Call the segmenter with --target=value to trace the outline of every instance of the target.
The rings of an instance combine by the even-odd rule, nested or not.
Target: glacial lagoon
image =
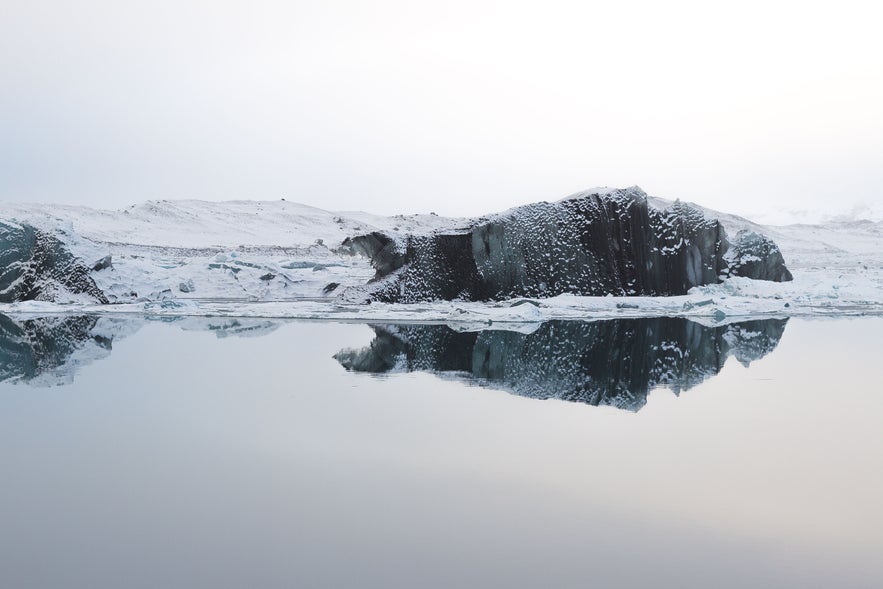
[[[7,587],[880,587],[883,583],[883,402],[879,353],[883,350],[883,319],[753,319],[720,324],[665,318],[511,325],[476,331],[446,325],[285,322],[268,319],[61,316],[0,318],[0,576]]]

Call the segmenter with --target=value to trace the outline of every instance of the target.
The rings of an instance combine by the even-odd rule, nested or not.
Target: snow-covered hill
[[[780,284],[733,277],[720,284],[694,288],[688,295],[673,297],[579,297],[564,295],[527,304],[513,301],[490,304],[446,302],[405,305],[348,306],[333,297],[347,287],[364,284],[376,273],[367,260],[342,245],[346,238],[378,231],[401,240],[405,235],[463,228],[469,220],[426,215],[379,216],[360,212],[332,212],[287,201],[258,202],[246,201],[212,202],[188,201],[151,201],[113,212],[73,206],[0,203],[0,219],[29,224],[60,237],[75,255],[96,268],[91,277],[115,305],[76,305],[76,311],[211,315],[488,321],[518,321],[550,318],[653,315],[724,316],[761,314],[850,313],[883,313],[883,223],[868,221],[834,221],[819,225],[763,226],[733,215],[707,210],[706,215],[720,219],[730,236],[745,228],[767,235],[778,243],[795,281]],[[2,305],[1,312],[67,311],[65,306],[31,302]],[[651,205],[667,205],[667,201],[651,198]],[[100,263],[110,255],[110,265]]]
[[[0,203],[0,219],[25,223],[61,237],[75,255],[96,266],[110,254],[110,267],[92,273],[95,281],[112,302],[143,302],[169,298],[198,299],[289,300],[324,296],[323,289],[333,282],[344,286],[365,283],[375,273],[367,260],[340,249],[343,240],[353,235],[380,230],[395,237],[449,227],[457,221],[429,215],[383,217],[364,213],[336,213],[285,201],[257,202],[245,201],[216,202],[188,201],[152,201],[113,212],[73,206]]]

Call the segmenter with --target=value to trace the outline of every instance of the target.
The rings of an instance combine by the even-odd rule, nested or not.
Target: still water
[[[155,320],[101,317],[0,318],[0,587],[66,587],[878,587],[883,586],[883,319],[746,321],[718,327],[677,319],[545,323],[508,331],[461,332],[442,325],[374,325],[219,319]]]

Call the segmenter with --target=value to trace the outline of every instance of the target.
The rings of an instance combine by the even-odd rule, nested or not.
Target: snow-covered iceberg
[[[26,224],[17,224],[0,221],[0,303],[35,300],[62,302],[88,301],[107,304],[107,298],[91,277],[87,266],[69,251],[67,247],[59,238]]]
[[[686,294],[693,287],[718,283],[724,278],[736,276],[780,282],[793,279],[777,246],[769,238],[744,230],[732,242],[721,222],[697,208],[678,202],[662,210],[648,204],[647,196],[638,186],[625,189],[581,193],[558,202],[531,204],[473,222],[465,229],[410,236],[400,246],[392,237],[376,232],[352,238],[345,243],[371,258],[377,270],[373,284],[364,289],[366,300],[410,303],[437,300],[499,301],[519,297],[552,297],[563,294],[586,296],[665,296]]]
[[[680,316],[714,318],[755,315],[883,314],[883,223],[871,221],[830,222],[823,225],[761,226],[741,217],[647,196],[638,188],[589,190],[558,202],[533,204],[477,219],[447,218],[431,214],[381,216],[358,212],[331,212],[288,201],[151,201],[112,212],[77,206],[0,203],[0,214],[6,238],[0,240],[4,297],[0,298],[0,312],[16,314],[75,313],[335,319],[374,321],[514,322],[615,317]]]

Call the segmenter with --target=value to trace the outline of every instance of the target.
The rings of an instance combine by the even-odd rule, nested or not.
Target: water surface
[[[0,318],[0,575],[9,587],[450,587],[454,586],[573,587],[879,587],[883,582],[883,471],[883,402],[879,390],[883,319],[757,321],[705,326],[682,319],[550,323],[511,331],[460,332],[446,326],[283,323],[266,320],[190,319],[167,322],[105,317]]]

